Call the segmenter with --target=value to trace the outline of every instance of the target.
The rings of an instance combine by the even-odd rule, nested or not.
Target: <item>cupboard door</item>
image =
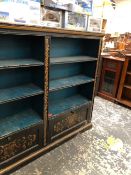
[[[104,74],[103,83],[102,81],[102,86],[101,90],[112,95],[114,90],[114,86],[116,73],[108,70],[105,70]]]
[[[43,140],[42,131],[42,124],[40,124],[36,126],[28,129],[26,129],[17,133],[15,133],[6,137],[0,139],[0,167],[15,161],[16,160],[20,159],[21,158],[25,156],[23,155],[27,155],[33,151],[37,150],[38,149],[43,145],[42,140]]]
[[[57,115],[59,116],[54,116],[54,118],[50,118],[49,120],[49,124],[50,140],[52,140],[53,142],[53,140],[63,136],[63,135],[72,130],[75,128],[80,127],[83,123],[84,125],[87,120],[90,121],[90,111],[91,107],[85,106],[78,108],[70,111],[63,114]]]
[[[105,94],[105,95],[110,97],[115,98],[117,92],[119,80],[120,80],[121,69],[122,67],[122,62],[118,61],[119,60],[114,61],[113,59],[113,61],[106,59],[103,60],[103,65],[101,74],[100,89],[100,93]]]

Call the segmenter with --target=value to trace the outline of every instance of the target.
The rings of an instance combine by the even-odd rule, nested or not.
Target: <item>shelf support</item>
[[[50,46],[49,42],[50,44],[50,38],[49,36],[45,36],[45,46],[44,44],[45,49],[44,47],[45,52],[44,57],[45,55],[44,64],[44,78],[45,76],[44,83],[44,147],[47,143],[47,131],[48,115],[48,103],[49,87],[49,58]]]

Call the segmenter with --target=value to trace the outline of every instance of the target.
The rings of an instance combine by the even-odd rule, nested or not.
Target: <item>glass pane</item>
[[[102,86],[102,90],[108,93],[112,94],[113,93],[114,85],[115,76],[115,72],[107,71],[105,71],[104,80]]]

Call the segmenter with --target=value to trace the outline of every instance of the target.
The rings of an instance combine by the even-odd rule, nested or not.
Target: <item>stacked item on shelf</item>
[[[87,27],[87,16],[86,14],[82,14],[73,12],[65,12],[64,19],[64,27],[68,29],[72,29],[77,30],[86,31]]]
[[[29,0],[29,24],[36,25],[40,25],[40,0]]]
[[[18,0],[20,1],[14,0],[15,1],[9,0],[1,0],[0,3],[0,22],[15,24],[32,25],[40,26],[44,26],[56,28],[63,28],[77,30],[82,31],[101,32],[102,24],[102,20],[100,19],[92,18],[88,16],[92,15],[93,1],[94,0],[68,0],[70,1],[62,0],[45,0],[41,2],[40,0]],[[89,22],[88,24],[88,19],[89,18]]]
[[[53,27],[60,28],[62,27],[62,11],[58,10],[52,10],[44,8],[41,8],[41,26]]]
[[[20,1],[14,0],[15,1],[7,0],[1,0],[0,3],[0,22],[10,23],[17,24],[34,25],[40,25],[40,0],[18,0]]]

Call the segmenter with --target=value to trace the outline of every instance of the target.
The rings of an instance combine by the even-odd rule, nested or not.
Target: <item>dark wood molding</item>
[[[63,29],[64,28],[60,29],[56,28],[42,27],[22,25],[18,25],[10,24],[0,23],[0,34],[1,32],[4,33],[10,33],[11,31],[20,32],[20,31],[23,32],[23,31],[28,32],[29,35],[29,32],[36,32],[33,34],[39,35],[43,35],[41,34],[45,35],[45,33],[51,35],[57,34],[62,35],[71,35],[77,37],[75,36],[92,37],[90,36],[99,37],[97,38],[102,37],[106,34],[102,33],[89,32],[83,31],[78,31]]]

